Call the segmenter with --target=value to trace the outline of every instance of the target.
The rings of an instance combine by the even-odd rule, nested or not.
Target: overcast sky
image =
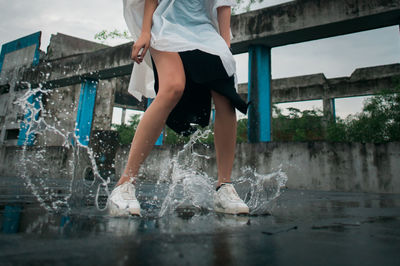
[[[400,63],[400,37],[398,25],[386,28],[309,42],[276,48],[272,49],[272,77],[277,78],[318,73],[323,73],[328,77],[349,76],[356,68],[395,63]],[[125,31],[126,27],[122,13],[122,0],[0,0],[0,45],[38,31],[42,31],[42,42],[41,49],[46,51],[50,36],[58,32],[94,41],[94,34],[104,29],[109,30],[117,29]],[[360,110],[361,100],[351,99],[352,100],[337,101],[337,114],[343,116]],[[247,55],[237,56],[239,82],[247,82]],[[289,1],[285,0],[266,0],[261,6],[273,5]],[[110,41],[109,45],[115,45],[125,41]],[[321,106],[320,101],[310,105]]]

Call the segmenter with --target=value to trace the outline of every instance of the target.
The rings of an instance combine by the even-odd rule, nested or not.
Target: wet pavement
[[[113,218],[91,206],[83,205],[72,209],[67,213],[49,213],[39,206],[34,197],[21,187],[7,186],[4,182],[0,188],[0,265],[400,265],[400,195],[285,190],[279,197],[268,204],[269,214],[242,216],[216,214],[212,210],[184,207],[162,217],[158,216],[159,207],[151,202],[151,183],[141,187],[144,191],[140,197],[144,213],[143,217]]]

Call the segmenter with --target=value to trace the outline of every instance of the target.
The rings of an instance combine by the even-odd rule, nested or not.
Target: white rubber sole
[[[227,214],[239,215],[240,214],[249,214],[249,208],[247,207],[248,206],[234,209],[226,209],[215,206],[214,207],[214,211],[217,212]]]
[[[116,205],[111,202],[109,202],[108,211],[109,215],[114,217],[118,217],[137,216],[141,216],[140,212],[140,208],[121,209],[119,209]]]

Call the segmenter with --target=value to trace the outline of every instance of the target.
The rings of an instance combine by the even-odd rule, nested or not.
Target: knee
[[[171,82],[167,84],[163,84],[163,88],[160,87],[159,93],[158,93],[157,97],[158,97],[162,100],[169,103],[175,104],[179,101],[183,94],[185,86],[185,82],[176,80]]]

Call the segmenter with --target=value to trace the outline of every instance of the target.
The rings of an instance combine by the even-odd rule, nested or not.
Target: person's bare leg
[[[214,140],[216,152],[218,171],[218,181],[217,186],[219,186],[223,183],[230,182],[234,159],[235,154],[237,125],[236,116],[235,110],[228,99],[215,91],[211,91],[215,106],[216,112],[215,116],[214,133]]]
[[[155,99],[144,114],[138,126],[134,137],[132,141],[127,164],[123,173],[116,186],[126,182],[134,181],[141,165],[151,151],[165,124],[168,116],[182,96],[186,80],[182,63],[179,54],[175,53],[157,51],[152,48],[151,53],[157,68],[159,83],[159,91]]]

